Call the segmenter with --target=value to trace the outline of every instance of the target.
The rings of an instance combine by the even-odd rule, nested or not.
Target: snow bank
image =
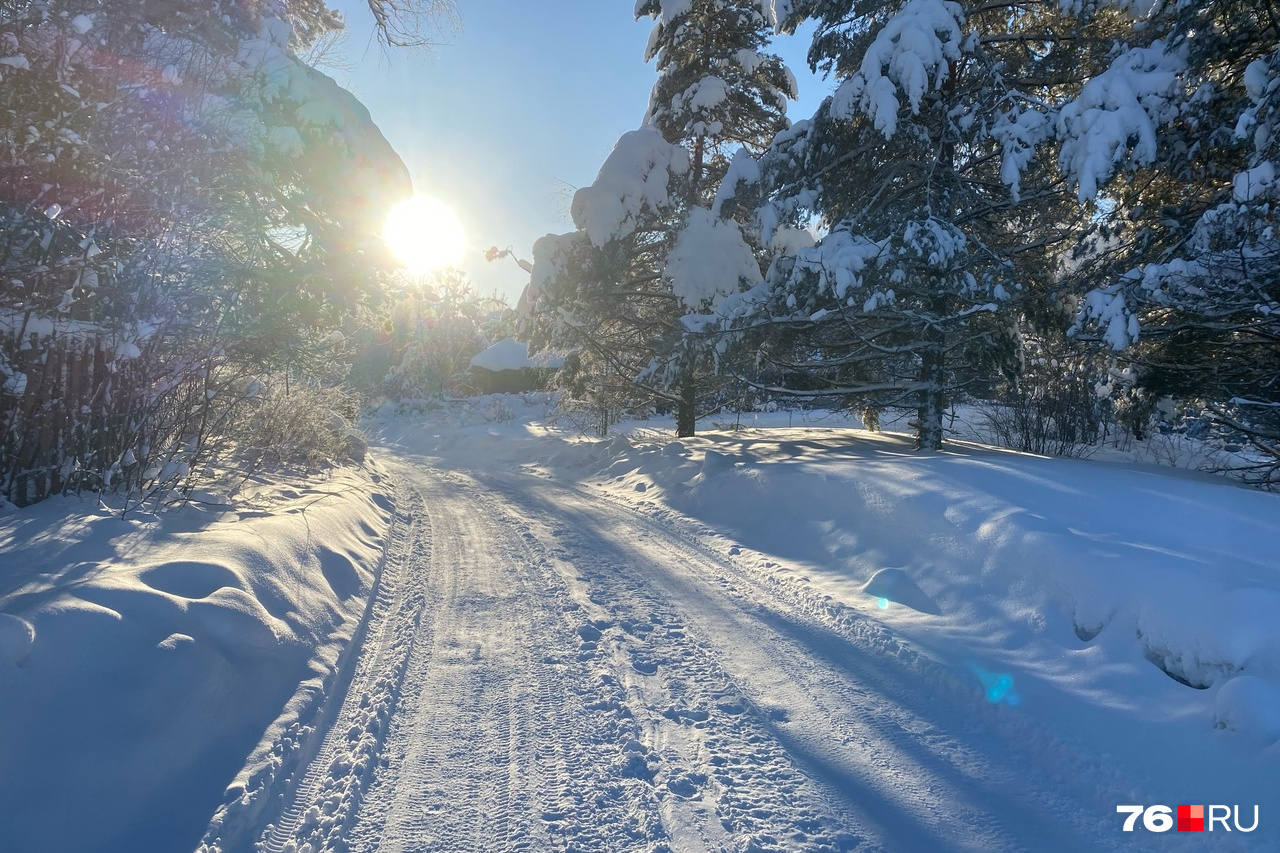
[[[642,431],[625,445],[609,441],[554,442],[523,446],[527,469],[583,482],[610,498],[667,521],[776,583],[790,584],[842,620],[874,619],[967,678],[976,694],[1030,715],[1093,754],[1110,756],[1175,801],[1248,802],[1280,783],[1275,759],[1280,756],[1280,611],[1280,498],[1205,475],[1145,466],[1045,458],[967,444],[927,457],[913,451],[909,437],[848,430],[805,428],[712,433],[674,443]]]
[[[225,790],[303,683],[318,692],[359,620],[379,556],[390,504],[384,488],[349,470],[291,488],[264,489],[243,509],[217,505],[191,506],[153,517],[118,517],[71,498],[50,500],[28,511],[0,515],[0,731],[0,801],[5,803],[0,850],[181,850],[194,848]]]

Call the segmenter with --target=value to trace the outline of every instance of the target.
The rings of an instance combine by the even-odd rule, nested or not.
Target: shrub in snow
[[[391,369],[382,381],[382,392],[399,399],[447,396],[457,397],[477,393],[476,383],[468,371],[474,358],[489,346],[490,341],[508,337],[514,332],[515,316],[505,302],[497,298],[477,296],[465,276],[455,270],[448,270],[408,284],[396,299],[390,313],[391,345],[394,351]]]
[[[302,465],[314,468],[350,460],[361,463],[367,448],[366,439],[340,411],[354,411],[354,403],[340,388],[292,387],[287,389],[281,383],[265,386],[256,398],[243,407],[227,430],[225,446],[229,459],[240,459],[239,464],[254,470],[264,465]]]
[[[1033,335],[1023,335],[1022,368],[1016,380],[1003,383],[992,400],[981,405],[981,418],[994,443],[1021,451],[1054,456],[1085,456],[1102,433],[1107,401],[1096,392],[1100,370],[1088,352],[1071,352],[1064,346],[1050,348]]]

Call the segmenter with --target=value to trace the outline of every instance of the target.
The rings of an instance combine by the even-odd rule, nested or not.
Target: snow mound
[[[528,344],[508,338],[494,344],[472,358],[470,362],[471,366],[493,371],[514,370],[529,368],[557,368],[563,365],[564,358],[555,354],[546,352],[530,355]]]
[[[712,450],[706,450],[700,474],[705,478],[734,468],[736,461],[735,457]]]
[[[863,591],[870,596],[889,602],[895,602],[920,612],[932,615],[941,615],[941,610],[936,601],[926,593],[901,568],[886,568],[877,571],[863,587]]]
[[[27,620],[0,612],[0,664],[22,665],[30,654],[35,638],[35,627]]]
[[[23,735],[0,740],[0,801],[7,805],[0,826],[0,850],[191,850],[237,773],[253,773],[269,757],[253,751],[289,704],[295,714],[306,706],[290,696],[319,690],[358,623],[381,551],[391,501],[369,477],[349,469],[283,486],[263,485],[239,507],[180,507],[155,516],[88,511],[76,498],[58,498],[0,518],[0,730]]]
[[[518,370],[531,366],[527,344],[508,338],[494,344],[472,358],[470,362],[471,366],[493,371],[512,370]]]
[[[1243,675],[1224,683],[1217,694],[1215,722],[1218,728],[1230,730],[1253,736],[1267,743],[1273,743],[1280,739],[1280,689],[1259,677]]]

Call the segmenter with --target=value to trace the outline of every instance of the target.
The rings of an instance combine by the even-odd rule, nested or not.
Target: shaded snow
[[[479,409],[506,405],[503,420],[463,421],[443,411],[423,425],[386,422],[383,439],[459,470],[513,470],[568,483],[675,529],[780,593],[816,602],[838,624],[888,632],[965,685],[971,698],[1002,710],[962,748],[990,749],[990,738],[1037,739],[1031,751],[1044,766],[1029,773],[1057,790],[1083,772],[1098,775],[1083,785],[1122,786],[1091,806],[1100,822],[1112,821],[1117,797],[1147,802],[1253,802],[1280,785],[1280,732],[1274,702],[1280,683],[1280,562],[1278,498],[1203,475],[1124,464],[1052,459],[957,443],[941,454],[919,455],[908,436],[786,424],[810,419],[804,412],[742,417],[759,428],[674,440],[662,421],[632,425],[630,436],[583,440],[548,428],[529,395],[485,402]],[[1276,849],[1274,835],[1207,838],[1213,849]],[[1121,840],[1131,849],[1151,849],[1155,836]],[[1081,850],[1046,838],[1039,850]],[[923,734],[917,748],[927,755],[936,746]],[[964,791],[981,805],[981,784]],[[1081,755],[1091,756],[1092,770],[1075,765]]]
[[[356,625],[380,550],[379,534],[387,525],[387,500],[369,480],[349,472],[287,488],[267,488],[240,509],[212,504],[123,520],[70,497],[0,516],[0,728],[23,736],[0,738],[0,800],[6,804],[0,826],[0,850],[177,850],[194,848],[214,808],[239,772],[259,772],[269,757],[248,758],[298,689],[316,696]]]

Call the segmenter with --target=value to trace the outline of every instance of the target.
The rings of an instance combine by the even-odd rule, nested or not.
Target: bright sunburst
[[[421,196],[415,196],[397,204],[390,212],[384,228],[383,239],[395,255],[412,274],[421,274],[457,265],[461,261],[466,245],[466,235],[458,219],[451,209],[437,199]]]

